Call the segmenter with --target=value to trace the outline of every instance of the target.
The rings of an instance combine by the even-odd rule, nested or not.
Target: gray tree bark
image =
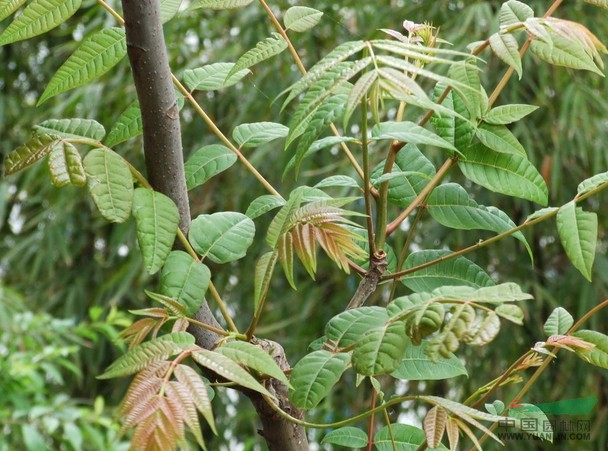
[[[145,159],[148,179],[154,189],[170,197],[176,204],[180,213],[180,227],[186,234],[190,225],[190,212],[184,172],[184,164],[178,108],[170,71],[161,21],[159,0],[122,0],[126,30],[127,50],[142,114]],[[243,391],[251,400],[260,418],[262,429],[260,433],[265,439],[271,451],[307,451],[308,447],[305,429],[290,422],[277,414],[264,398],[257,393]],[[301,414],[289,401],[286,388],[279,381],[271,380],[268,388],[277,398],[281,407],[298,418]],[[210,349],[220,337],[207,329],[194,326],[189,329],[200,346]],[[206,302],[196,314],[196,319],[210,325],[221,328]],[[277,343],[265,342],[279,352],[271,354],[280,359],[279,364],[284,371],[289,367],[282,348]]]

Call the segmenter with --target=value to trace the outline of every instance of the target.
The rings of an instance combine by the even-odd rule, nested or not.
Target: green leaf
[[[608,0],[583,0],[586,2],[593,5],[606,9],[608,9]]]
[[[252,243],[255,233],[255,226],[252,220],[243,214],[236,212],[219,212],[209,215],[200,215],[192,221],[189,233],[189,239],[194,249],[204,258],[209,257],[214,263],[225,263],[237,260],[245,256],[247,250]]]
[[[272,251],[266,253],[261,257],[256,265],[254,284],[254,314],[258,315],[260,307],[265,299],[269,288],[271,279],[278,256],[277,251]]]
[[[284,179],[287,173],[295,167],[297,157],[300,158],[300,161],[311,156],[315,153],[321,150],[341,143],[357,141],[352,137],[346,137],[342,136],[338,137],[334,136],[330,136],[318,140],[312,143],[301,158],[299,156],[295,155],[291,158],[285,166],[282,177]]]
[[[37,428],[32,425],[28,424],[23,424],[21,427],[21,433],[23,440],[23,442],[28,451],[37,451],[41,450],[48,449],[48,445],[45,440],[43,435],[39,432]]]
[[[400,365],[406,350],[408,343],[406,336],[404,322],[398,322],[376,328],[368,331],[360,340],[355,343],[352,359],[353,368],[360,374],[367,376],[371,376],[389,374],[396,370]]]
[[[571,262],[581,273],[587,280],[591,281],[592,275],[592,267],[595,256],[598,230],[598,223],[597,214],[590,212],[586,212],[581,208],[576,206],[576,202],[572,201],[561,207],[557,214],[557,227],[560,240]]]
[[[289,386],[289,381],[274,359],[263,349],[250,343],[241,341],[232,341],[226,343],[219,347],[216,351],[221,354],[238,363],[256,371],[261,374],[265,374],[274,378]]]
[[[50,98],[56,95],[85,84],[99,77],[107,72],[119,62],[126,54],[126,42],[125,33],[123,28],[114,27],[101,30],[86,38],[79,47],[58,70],[52,78],[36,105],[41,104]]]
[[[578,185],[577,191],[577,195],[579,196],[587,193],[607,183],[608,183],[608,171],[603,173],[597,174],[585,180]]]
[[[477,288],[494,285],[492,278],[480,267],[463,256],[461,256],[442,262],[438,263],[402,277],[400,281],[414,292],[430,292],[436,288],[446,285],[462,285]],[[443,250],[426,250],[412,253],[408,256],[404,264],[404,269],[412,268],[451,254],[451,251]]]
[[[554,65],[566,67],[574,69],[591,71],[601,76],[604,76],[603,72],[598,68],[592,57],[579,42],[574,39],[570,39],[554,32],[550,32],[551,43],[547,43],[537,39],[533,40],[530,49],[533,53],[541,59]]]
[[[60,137],[53,135],[34,135],[26,143],[18,147],[5,156],[3,165],[5,175],[10,175],[30,166],[50,153],[55,146],[60,142]]]
[[[86,184],[86,176],[80,155],[76,148],[71,144],[67,142],[61,142],[55,146],[49,155],[48,163],[52,182],[54,186],[61,187],[71,185],[82,187]]]
[[[450,91],[445,98],[442,105],[459,115],[443,113],[438,111],[431,117],[431,121],[439,136],[454,146],[460,152],[470,145],[474,132],[473,125],[468,121],[469,114],[460,96],[453,91]],[[443,84],[436,84],[433,97],[436,102],[447,87]]]
[[[469,58],[459,63],[451,66],[449,72],[449,76],[455,80],[470,88],[465,91],[457,86],[454,87],[458,92],[472,119],[479,119],[484,108],[483,102],[482,90],[477,62],[474,58]]]
[[[287,203],[282,207],[269,225],[266,240],[267,244],[273,249],[276,249],[283,234],[287,232],[290,226],[291,217],[300,206],[302,199],[302,194],[301,190],[296,192],[292,192]]]
[[[516,408],[512,408],[508,410],[508,416],[515,419],[513,426],[528,434],[540,437],[542,439],[553,443],[553,433],[551,423],[545,413],[538,406],[531,404],[521,404]],[[538,427],[530,427],[531,424],[538,425]]]
[[[492,191],[529,200],[547,206],[548,192],[545,182],[540,174],[525,156],[493,152],[481,145],[475,145],[464,151],[465,159],[458,164],[464,175],[472,181]]]
[[[187,332],[177,332],[160,337],[143,343],[131,350],[111,364],[103,374],[97,377],[97,379],[107,379],[130,375],[143,369],[155,362],[164,360],[173,355],[196,347],[195,342],[195,338]]]
[[[271,394],[254,378],[244,369],[231,359],[217,352],[201,349],[192,353],[192,357],[197,363],[230,381],[234,382],[243,387],[248,388],[274,399],[277,399]]]
[[[87,187],[97,207],[104,218],[111,222],[123,222],[130,216],[133,198],[133,179],[127,163],[118,154],[109,150],[93,149],[85,156],[83,163],[87,179]]]
[[[233,68],[228,73],[226,77],[228,80],[233,75],[244,69],[249,68],[282,52],[287,48],[287,43],[279,33],[275,33],[273,32],[271,37],[269,37],[257,43],[255,48],[248,51],[239,58]]]
[[[496,208],[479,205],[471,198],[462,186],[452,183],[447,183],[436,188],[428,198],[428,210],[432,217],[441,224],[447,227],[463,230],[488,230],[497,233],[502,233],[517,226],[502,212]],[[527,242],[521,232],[516,232],[512,236],[520,241],[529,249]]]
[[[544,332],[548,337],[554,335],[565,335],[572,326],[574,322],[572,315],[565,309],[561,307],[556,307],[552,312],[546,321],[543,327]]]
[[[81,0],[32,0],[18,17],[16,17],[0,36],[0,46],[40,35],[58,26],[74,15],[81,5]]]
[[[387,139],[391,139],[406,143],[430,145],[455,151],[458,151],[453,145],[434,133],[412,122],[407,121],[403,122],[393,122],[389,121],[378,124],[372,128],[372,139],[376,140]]]
[[[497,285],[478,288],[459,286],[447,286],[436,289],[431,293],[433,299],[450,299],[480,303],[491,304],[501,304],[505,302],[515,302],[533,299],[531,295],[522,291],[516,283],[508,282]]]
[[[519,53],[519,45],[515,37],[508,33],[498,32],[490,36],[489,40],[491,48],[496,55],[504,62],[515,69],[520,80],[521,80],[523,72],[521,57]]]
[[[278,123],[270,122],[260,122],[238,125],[233,131],[232,136],[235,142],[241,147],[257,147],[263,144],[273,141],[273,140],[286,137],[289,131],[288,127]]]
[[[285,205],[286,201],[282,197],[275,195],[262,195],[254,200],[249,206],[245,214],[252,219],[254,219],[262,215],[267,212],[279,207]]]
[[[246,68],[236,72],[228,77],[236,63],[230,63],[220,62],[202,66],[198,68],[185,70],[183,76],[184,84],[191,90],[213,91],[233,86],[250,73],[250,70]]]
[[[507,105],[499,106],[491,109],[483,118],[484,122],[489,124],[500,125],[509,124],[517,121],[536,111],[538,107],[533,105],[519,104],[509,104]]]
[[[215,10],[232,9],[240,8],[248,5],[254,0],[196,0],[195,4],[191,6],[190,5],[190,9],[203,8],[211,9]]]
[[[361,100],[366,96],[376,81],[377,83],[379,72],[376,70],[371,70],[361,75],[361,76],[354,85],[350,93],[346,103],[344,116],[343,117],[343,128],[347,129],[348,122],[354,111]]]
[[[534,17],[534,10],[524,3],[514,0],[510,0],[502,4],[499,15],[500,25],[502,26],[515,24],[524,21],[529,18]]]
[[[334,175],[336,176],[331,176],[324,179],[315,185],[315,188],[340,187],[360,188],[359,183],[353,178],[349,176],[341,175]]]
[[[483,145],[499,153],[504,153],[513,154],[526,157],[526,151],[517,139],[505,125],[490,125],[483,122],[476,131],[476,135]]]
[[[388,199],[392,202],[404,208],[410,204],[425,187],[436,173],[434,165],[420,151],[416,145],[412,144],[408,144],[398,152],[393,168],[393,172],[402,173],[403,176],[391,179],[388,183]],[[384,162],[382,162],[372,171],[371,180],[373,184],[377,184],[377,180],[381,177],[384,167]],[[409,174],[405,173],[404,171],[412,172]],[[415,173],[424,174],[419,175]]]
[[[27,0],[0,0],[0,21],[2,21],[8,17],[13,13],[19,9]]]
[[[222,145],[216,144],[212,144],[201,148],[195,151],[193,155],[189,158],[184,167],[187,189],[190,190],[203,184],[212,177],[224,171],[232,166],[237,160],[237,156],[228,148]]]
[[[176,15],[183,0],[160,0],[160,11],[162,23],[166,23]]]
[[[161,269],[172,248],[177,232],[180,219],[178,208],[170,198],[163,194],[147,188],[136,188],[133,195],[133,213],[136,223],[137,239],[142,252],[145,266],[148,273],[152,275]]]
[[[181,251],[172,251],[168,256],[166,260],[161,274],[160,283],[160,292],[176,300],[184,306],[186,316],[192,316],[198,311],[204,300],[204,296],[208,288],[210,281],[210,272],[207,266],[198,262],[191,256],[185,252]]]
[[[440,356],[434,361],[426,354],[424,350],[429,343],[424,342],[419,346],[415,346],[410,343],[407,347],[402,361],[400,367],[390,375],[396,378],[406,380],[436,380],[447,379],[463,375],[469,376],[466,369],[460,360],[451,352],[449,358],[445,358]]]
[[[505,304],[495,307],[495,313],[499,316],[507,320],[519,325],[523,325],[524,316],[524,312],[519,306],[511,304]]]
[[[588,330],[580,330],[572,334],[576,337],[595,345],[595,347],[590,351],[585,352],[583,351],[577,351],[577,355],[582,359],[593,365],[597,366],[601,368],[608,369],[608,336],[596,331]]]
[[[316,407],[338,381],[345,370],[350,359],[349,354],[333,354],[324,350],[312,352],[301,359],[293,368],[291,374],[291,380],[292,388],[289,393],[289,398],[297,408],[309,409]]]
[[[141,112],[138,101],[134,101],[123,111],[114,125],[113,125],[104,142],[107,147],[112,147],[131,138],[141,135],[143,131]]]
[[[105,135],[105,130],[103,126],[95,120],[75,118],[73,119],[51,119],[34,126],[34,129],[37,134],[51,134],[65,138],[79,138],[83,137],[90,138],[95,141],[101,141]]]
[[[551,213],[555,212],[560,209],[556,207],[546,207],[538,210],[532,213],[526,218],[526,222],[536,219]]]
[[[339,347],[347,347],[354,344],[371,329],[375,329],[383,326],[388,320],[388,316],[385,308],[373,306],[371,307],[363,307],[347,310],[333,317],[327,324],[325,328],[325,336]]]
[[[377,451],[409,451],[416,451],[426,440],[424,431],[416,427],[405,424],[391,424],[390,427],[385,426],[374,435],[374,443]],[[445,450],[446,448],[442,445],[439,449]],[[434,448],[425,448],[426,450],[431,451]]]
[[[313,27],[318,24],[323,14],[324,13],[315,9],[301,6],[293,6],[285,12],[283,19],[286,30],[292,30],[298,32],[303,32]]]
[[[364,448],[368,443],[367,433],[361,429],[354,427],[349,426],[343,427],[331,431],[324,436],[320,444],[331,444],[348,448]]]

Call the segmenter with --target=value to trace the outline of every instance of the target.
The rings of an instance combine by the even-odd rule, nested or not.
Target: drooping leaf
[[[15,18],[7,28],[0,35],[0,46],[19,41],[43,34],[61,24],[73,15],[80,7],[82,0],[32,0],[19,16]]]
[[[234,9],[243,7],[248,5],[254,0],[196,0],[193,5],[190,6],[190,9],[204,8],[216,10],[230,9]]]
[[[533,40],[530,49],[533,53],[541,59],[554,65],[559,66],[582,70],[587,70],[603,76],[603,72],[598,67],[593,58],[578,41],[566,37],[560,34],[550,32],[551,43],[547,43],[537,39]]]
[[[185,164],[184,169],[186,180],[187,189],[190,190],[203,184],[212,177],[224,171],[232,166],[237,160],[237,156],[228,148],[222,145],[216,144],[212,144],[203,147],[195,151]]]
[[[507,282],[497,285],[476,288],[461,286],[446,286],[435,289],[432,293],[433,297],[437,299],[457,299],[463,301],[469,301],[478,303],[495,304],[501,304],[507,302],[515,302],[533,299],[531,295],[522,291],[520,286],[511,282]]]
[[[232,136],[237,145],[241,147],[257,147],[263,144],[273,141],[273,140],[286,137],[289,131],[288,127],[278,123],[270,122],[259,122],[255,123],[243,124],[237,126],[233,131]]]
[[[391,178],[388,183],[388,197],[390,201],[402,207],[407,207],[417,196],[424,188],[436,173],[434,165],[420,151],[416,145],[412,144],[408,144],[398,152],[393,168],[393,172],[402,173],[401,175],[395,178]],[[383,173],[384,163],[380,163],[377,167],[373,169],[371,176],[371,180],[373,184],[377,184],[377,181]]]
[[[496,307],[494,312],[500,317],[519,325],[523,325],[524,316],[524,312],[519,306],[511,304],[504,304]]]
[[[60,138],[55,135],[35,135],[29,139],[26,143],[18,147],[5,156],[3,165],[5,175],[10,175],[30,166],[50,153],[55,146],[60,142]]]
[[[476,135],[483,145],[497,152],[517,155],[526,157],[526,152],[521,144],[505,125],[492,125],[483,123],[476,129]]]
[[[419,346],[409,345],[406,349],[405,354],[399,367],[390,375],[396,378],[406,380],[436,380],[447,379],[463,375],[468,376],[466,369],[460,360],[451,352],[449,358],[439,357],[435,362],[424,352],[428,343],[424,342]]]
[[[322,12],[312,8],[301,6],[293,6],[286,11],[283,18],[285,29],[299,32],[303,32],[315,26],[320,20],[324,12]]]
[[[193,220],[189,232],[189,239],[193,247],[203,258],[207,257],[216,263],[227,263],[244,257],[247,250],[252,243],[255,233],[255,226],[252,220],[243,214],[236,212],[220,212],[209,215],[200,215]]]
[[[133,180],[130,170],[123,158],[111,150],[92,149],[85,157],[83,163],[87,178],[87,186],[100,213],[110,222],[123,222],[130,216],[133,198]]]
[[[80,138],[82,137],[89,138],[95,141],[100,141],[105,135],[105,130],[103,126],[95,120],[75,118],[73,119],[49,119],[33,127],[37,134],[50,134],[66,138]]]
[[[289,387],[289,381],[274,359],[263,349],[251,343],[242,341],[232,341],[224,344],[216,349],[217,352],[240,364],[258,372],[272,377],[282,382]]]
[[[411,425],[395,423],[389,426],[385,426],[374,435],[374,443],[376,451],[394,451],[396,446],[397,451],[416,451],[426,440],[424,431]],[[445,446],[442,445],[437,449],[446,450]],[[432,451],[434,448],[426,448],[427,450]]]
[[[608,171],[603,173],[597,174],[585,180],[578,185],[577,191],[577,195],[581,195],[591,191],[607,183],[608,183]]]
[[[86,176],[80,155],[77,149],[71,144],[67,142],[61,142],[55,146],[49,155],[48,163],[52,182],[55,186],[60,187],[71,185],[82,187],[86,184]]]
[[[523,22],[529,18],[534,17],[534,11],[526,4],[516,0],[510,0],[502,4],[499,15],[500,25],[503,26],[508,25],[512,25],[519,22]]]
[[[99,379],[108,379],[132,374],[145,368],[154,362],[158,362],[166,359],[170,356],[195,347],[195,340],[193,336],[185,332],[179,332],[170,334],[145,342],[123,355],[107,368],[103,374],[96,377]]]
[[[436,111],[431,120],[439,136],[454,146],[460,152],[468,146],[473,138],[474,132],[473,126],[469,121],[469,114],[460,96],[451,90],[441,104],[459,115],[449,114],[440,111]],[[436,102],[447,87],[443,84],[436,84],[433,97]]]
[[[191,316],[195,314],[203,303],[204,297],[209,285],[210,279],[210,271],[206,265],[196,262],[193,257],[182,251],[172,251],[168,256],[163,267],[160,280],[160,292],[174,299],[183,305],[186,316]]]
[[[396,370],[400,365],[409,342],[406,340],[405,329],[403,322],[397,322],[377,328],[368,331],[366,335],[356,342],[352,358],[353,368],[360,374],[367,376],[389,374]]]
[[[260,307],[263,303],[267,295],[271,279],[278,256],[276,250],[265,254],[261,257],[256,265],[254,285],[254,313],[258,315]]]
[[[365,97],[376,82],[379,74],[377,70],[372,70],[363,74],[354,85],[347,100],[343,117],[343,128],[346,129],[349,120],[357,106]]]
[[[273,249],[276,249],[279,243],[279,239],[287,232],[290,225],[290,221],[292,216],[299,207],[302,200],[302,194],[301,190],[296,192],[292,192],[286,205],[281,208],[269,226],[266,239],[267,244]]]
[[[335,429],[326,434],[321,441],[321,444],[330,444],[347,448],[364,448],[368,443],[368,437],[366,432],[358,428],[350,426],[348,426]]]
[[[490,45],[494,53],[504,62],[515,69],[521,81],[523,71],[521,57],[519,53],[519,45],[515,37],[508,33],[497,32],[489,37]]]
[[[388,316],[385,308],[373,306],[371,307],[363,307],[347,310],[333,317],[327,324],[325,328],[325,335],[327,339],[333,341],[336,346],[341,347],[348,347],[355,343],[370,330],[382,327],[388,320]]]
[[[459,64],[455,64],[450,67],[449,76],[455,80],[470,88],[464,91],[456,86],[455,87],[467,109],[471,118],[476,120],[480,117],[483,110],[484,110],[482,90],[477,62],[474,58],[469,58]]]
[[[403,122],[389,122],[380,123],[372,128],[372,138],[376,140],[385,139],[392,139],[406,143],[430,145],[455,151],[458,151],[453,145],[434,133],[412,122],[405,121]]]
[[[509,104],[492,108],[483,118],[484,122],[489,124],[500,125],[509,124],[520,120],[538,109],[538,107],[533,105],[519,104]]]
[[[160,0],[160,11],[162,23],[165,23],[172,19],[177,13],[182,2],[182,0]]]
[[[149,274],[154,274],[160,270],[171,250],[177,233],[180,217],[178,209],[174,202],[164,194],[145,188],[136,188],[133,195],[133,215],[135,219],[138,242],[143,255],[144,264]]]
[[[504,194],[529,200],[547,206],[548,193],[546,184],[539,172],[525,156],[519,155],[494,152],[490,151],[482,145],[473,145],[464,152],[466,158],[458,164],[465,176],[474,182],[490,190]]]
[[[592,266],[595,258],[598,228],[598,223],[597,214],[590,212],[585,212],[581,207],[576,207],[576,203],[572,201],[561,207],[557,214],[557,227],[560,240],[571,262],[581,273],[587,280],[591,281],[592,275]]]
[[[27,0],[2,0],[0,3],[0,21],[2,21],[8,17],[13,13],[19,9]]]
[[[547,319],[543,327],[544,332],[548,337],[554,335],[564,335],[572,326],[574,322],[573,318],[569,312],[562,307],[555,308]]]
[[[236,72],[227,77],[234,67],[235,63],[218,62],[202,66],[198,68],[185,70],[183,76],[184,84],[191,90],[213,91],[233,86],[250,73],[249,69],[246,68]]]
[[[256,47],[248,51],[239,58],[226,77],[227,80],[233,75],[244,69],[247,69],[284,51],[287,47],[287,43],[279,33],[272,33],[272,36],[261,41],[256,44]]]
[[[119,62],[126,54],[126,42],[125,33],[123,28],[114,27],[101,30],[86,38],[77,49],[59,69],[52,78],[36,105],[41,104],[50,98],[56,95],[85,84],[99,77],[107,72]]]
[[[583,351],[577,351],[578,356],[589,363],[604,369],[608,369],[608,336],[599,332],[591,330],[579,330],[572,335],[594,345],[596,346],[590,351],[585,352]]]
[[[262,215],[267,212],[279,207],[285,205],[286,201],[281,197],[276,195],[267,195],[263,195],[255,199],[249,206],[245,214],[252,219],[254,219]]]
[[[112,147],[131,138],[141,135],[143,131],[141,112],[138,101],[136,100],[129,105],[121,114],[118,119],[114,124],[105,139],[104,144],[109,147]]]
[[[316,407],[338,381],[345,370],[350,358],[348,354],[339,353],[333,354],[324,350],[312,352],[301,359],[293,368],[291,374],[291,380],[292,388],[289,393],[289,397],[295,406],[304,409],[310,409]]]
[[[410,274],[406,275],[401,278],[402,283],[415,292],[429,292],[439,287],[446,285],[463,285],[478,288],[484,286],[494,285],[492,278],[480,267],[465,257],[461,256],[453,259],[438,263]],[[404,269],[412,268],[437,259],[452,252],[444,250],[426,250],[412,253],[408,256],[404,264]]]
[[[213,412],[211,402],[211,396],[209,396],[210,389],[197,372],[188,366],[179,364],[175,368],[174,373],[177,380],[180,383],[187,389],[190,399],[193,401],[196,408],[203,416],[214,432],[215,432],[215,428]]]
[[[452,183],[447,183],[436,188],[428,198],[429,212],[434,219],[444,226],[464,230],[488,230],[500,234],[517,226],[501,211],[493,207],[481,206],[471,199],[465,189],[459,185]],[[522,242],[528,248],[528,244],[521,232],[516,232],[512,236]]]
[[[276,398],[271,394],[251,375],[234,361],[220,353],[203,349],[201,349],[192,353],[192,358],[200,365],[214,372],[228,380],[234,382],[243,387],[248,388],[274,399]]]

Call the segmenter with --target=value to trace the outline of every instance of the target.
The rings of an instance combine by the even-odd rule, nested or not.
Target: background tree
[[[48,186],[44,165],[37,165],[18,179],[3,181],[3,253],[4,283],[26,294],[30,305],[37,305],[58,315],[85,319],[90,305],[143,305],[141,285],[150,286],[141,269],[141,258],[131,250],[135,232],[131,225],[105,224],[93,210],[91,202],[74,189],[58,191]],[[605,170],[605,103],[598,94],[605,89],[605,82],[582,73],[557,69],[525,56],[526,75],[520,84],[513,79],[502,94],[503,103],[529,103],[541,105],[546,113],[533,115],[512,129],[548,181],[552,205],[563,205],[576,191],[576,184],[587,175]],[[116,122],[116,114],[136,98],[124,62],[103,78],[104,84],[91,84],[45,103],[52,107],[32,108],[50,75],[60,64],[56,48],[64,49],[66,57],[107,18],[96,3],[89,3],[80,8],[71,21],[79,27],[65,25],[56,33],[2,47],[4,90],[10,88],[11,95],[3,96],[6,129],[0,132],[11,139],[7,151],[22,143],[31,124],[53,117],[92,117],[107,125]],[[489,269],[497,281],[515,280],[536,298],[535,307],[527,309],[527,321],[514,343],[509,334],[499,334],[497,349],[505,350],[501,355],[463,351],[471,378],[456,382],[465,394],[487,381],[489,369],[504,365],[524,347],[538,340],[538,328],[555,306],[563,305],[578,318],[605,296],[605,261],[600,251],[596,258],[593,285],[585,283],[564,257],[554,231],[534,228],[526,237],[536,252],[536,271],[531,278],[529,264],[521,261],[524,254],[511,252],[513,244],[505,241],[475,254],[478,265]],[[396,18],[392,4],[380,4],[371,11],[345,2],[313,5],[326,15],[312,32],[298,35],[296,45],[307,68],[339,43],[361,37],[378,37],[377,27],[399,29],[403,19],[428,20],[441,27],[441,36],[462,50],[471,37],[460,34],[464,28],[481,40],[495,31],[498,2],[479,2],[461,7],[444,2],[403,7]],[[293,363],[304,353],[306,344],[322,334],[324,324],[345,305],[343,296],[334,296],[343,290],[343,276],[320,258],[316,284],[295,267],[299,290],[293,293],[279,277],[274,277],[272,290],[282,294],[283,301],[266,313],[256,335],[279,337]],[[264,8],[250,6],[236,13],[199,10],[196,17],[181,15],[166,24],[166,33],[186,39],[169,41],[169,52],[177,67],[193,68],[209,61],[233,61],[271,32]],[[230,130],[235,124],[277,119],[280,102],[270,103],[282,88],[299,78],[286,51],[266,65],[256,66],[255,73],[234,88],[197,95],[221,129]],[[244,168],[236,165],[191,193],[193,212],[245,211],[251,201],[266,191]],[[239,265],[245,273],[214,271],[214,282],[239,319],[251,317],[251,304],[231,301],[249,298],[253,283],[249,275],[264,246],[256,242]],[[313,183],[332,173],[352,173],[348,163],[324,151],[303,162],[299,183]],[[418,226],[426,233],[414,243],[421,248],[438,248],[448,242],[453,250],[470,243],[470,236],[439,227],[426,216]],[[280,170],[291,156],[272,143],[252,151],[250,160],[273,185],[279,185]],[[529,203],[506,198],[472,186],[471,191],[478,203],[507,210],[518,224],[532,211]],[[556,390],[564,397],[592,393],[598,395],[600,407],[606,405],[595,372],[579,376],[589,382],[583,390],[561,382],[536,393],[539,400],[553,399]],[[571,20],[581,20],[602,39],[606,36],[605,20],[581,2],[569,2],[561,11]],[[183,109],[185,153],[217,140],[210,133],[202,134],[200,122],[194,122],[193,110]],[[85,368],[92,368],[84,380],[90,381],[111,358],[97,347],[94,352],[84,353]],[[334,405],[352,405],[360,411],[369,406],[368,393],[338,393],[344,400]],[[504,66],[496,59],[489,59],[489,69],[483,72],[484,86],[496,86]],[[136,145],[114,146],[137,167],[143,167]],[[558,381],[577,370],[567,368],[575,359],[564,359],[551,378]],[[249,423],[244,421],[225,434],[254,437]],[[112,395],[112,391],[87,382],[86,395],[92,398],[94,392]],[[426,385],[427,392],[448,393],[448,383]],[[215,414],[219,422],[233,423],[228,415]],[[546,2],[535,2],[536,14],[541,15]],[[228,193],[220,198],[211,194],[220,187]],[[283,87],[276,84],[277,72],[287,81]],[[78,268],[78,272],[59,271],[66,266]],[[284,192],[289,192],[292,181],[287,177]],[[396,238],[394,245],[399,249],[404,238]],[[80,211],[83,215],[66,215],[65,211]],[[277,3],[277,10],[285,11],[288,6]],[[201,57],[200,41],[207,43]],[[335,410],[334,417],[350,414]],[[353,292],[358,280],[351,278]],[[229,27],[233,40],[224,34]],[[22,99],[32,107],[23,109]],[[551,143],[545,149],[536,143]],[[430,155],[436,164],[439,154]],[[253,90],[260,95],[243,95]],[[267,166],[271,153],[272,167]]]

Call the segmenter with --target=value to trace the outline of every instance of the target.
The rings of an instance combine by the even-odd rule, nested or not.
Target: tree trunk
[[[170,197],[176,204],[180,213],[180,227],[186,234],[190,225],[190,211],[185,179],[179,115],[166,49],[161,20],[159,0],[122,0],[125,22],[127,49],[142,114],[145,161],[149,180],[154,189]],[[290,422],[276,413],[263,397],[257,393],[245,392],[254,405],[262,423],[260,434],[264,437],[271,451],[308,451],[308,444],[304,428]],[[269,389],[277,398],[281,407],[296,417],[300,417],[300,412],[292,406],[288,399],[287,390],[279,381],[271,380]],[[199,345],[207,349],[211,348],[220,337],[204,328],[194,326],[189,329]],[[210,325],[221,327],[205,302],[196,315],[196,319]],[[276,351],[273,355],[280,360],[279,365],[283,370],[289,367],[282,348],[277,343],[265,342],[264,347],[270,346]]]

